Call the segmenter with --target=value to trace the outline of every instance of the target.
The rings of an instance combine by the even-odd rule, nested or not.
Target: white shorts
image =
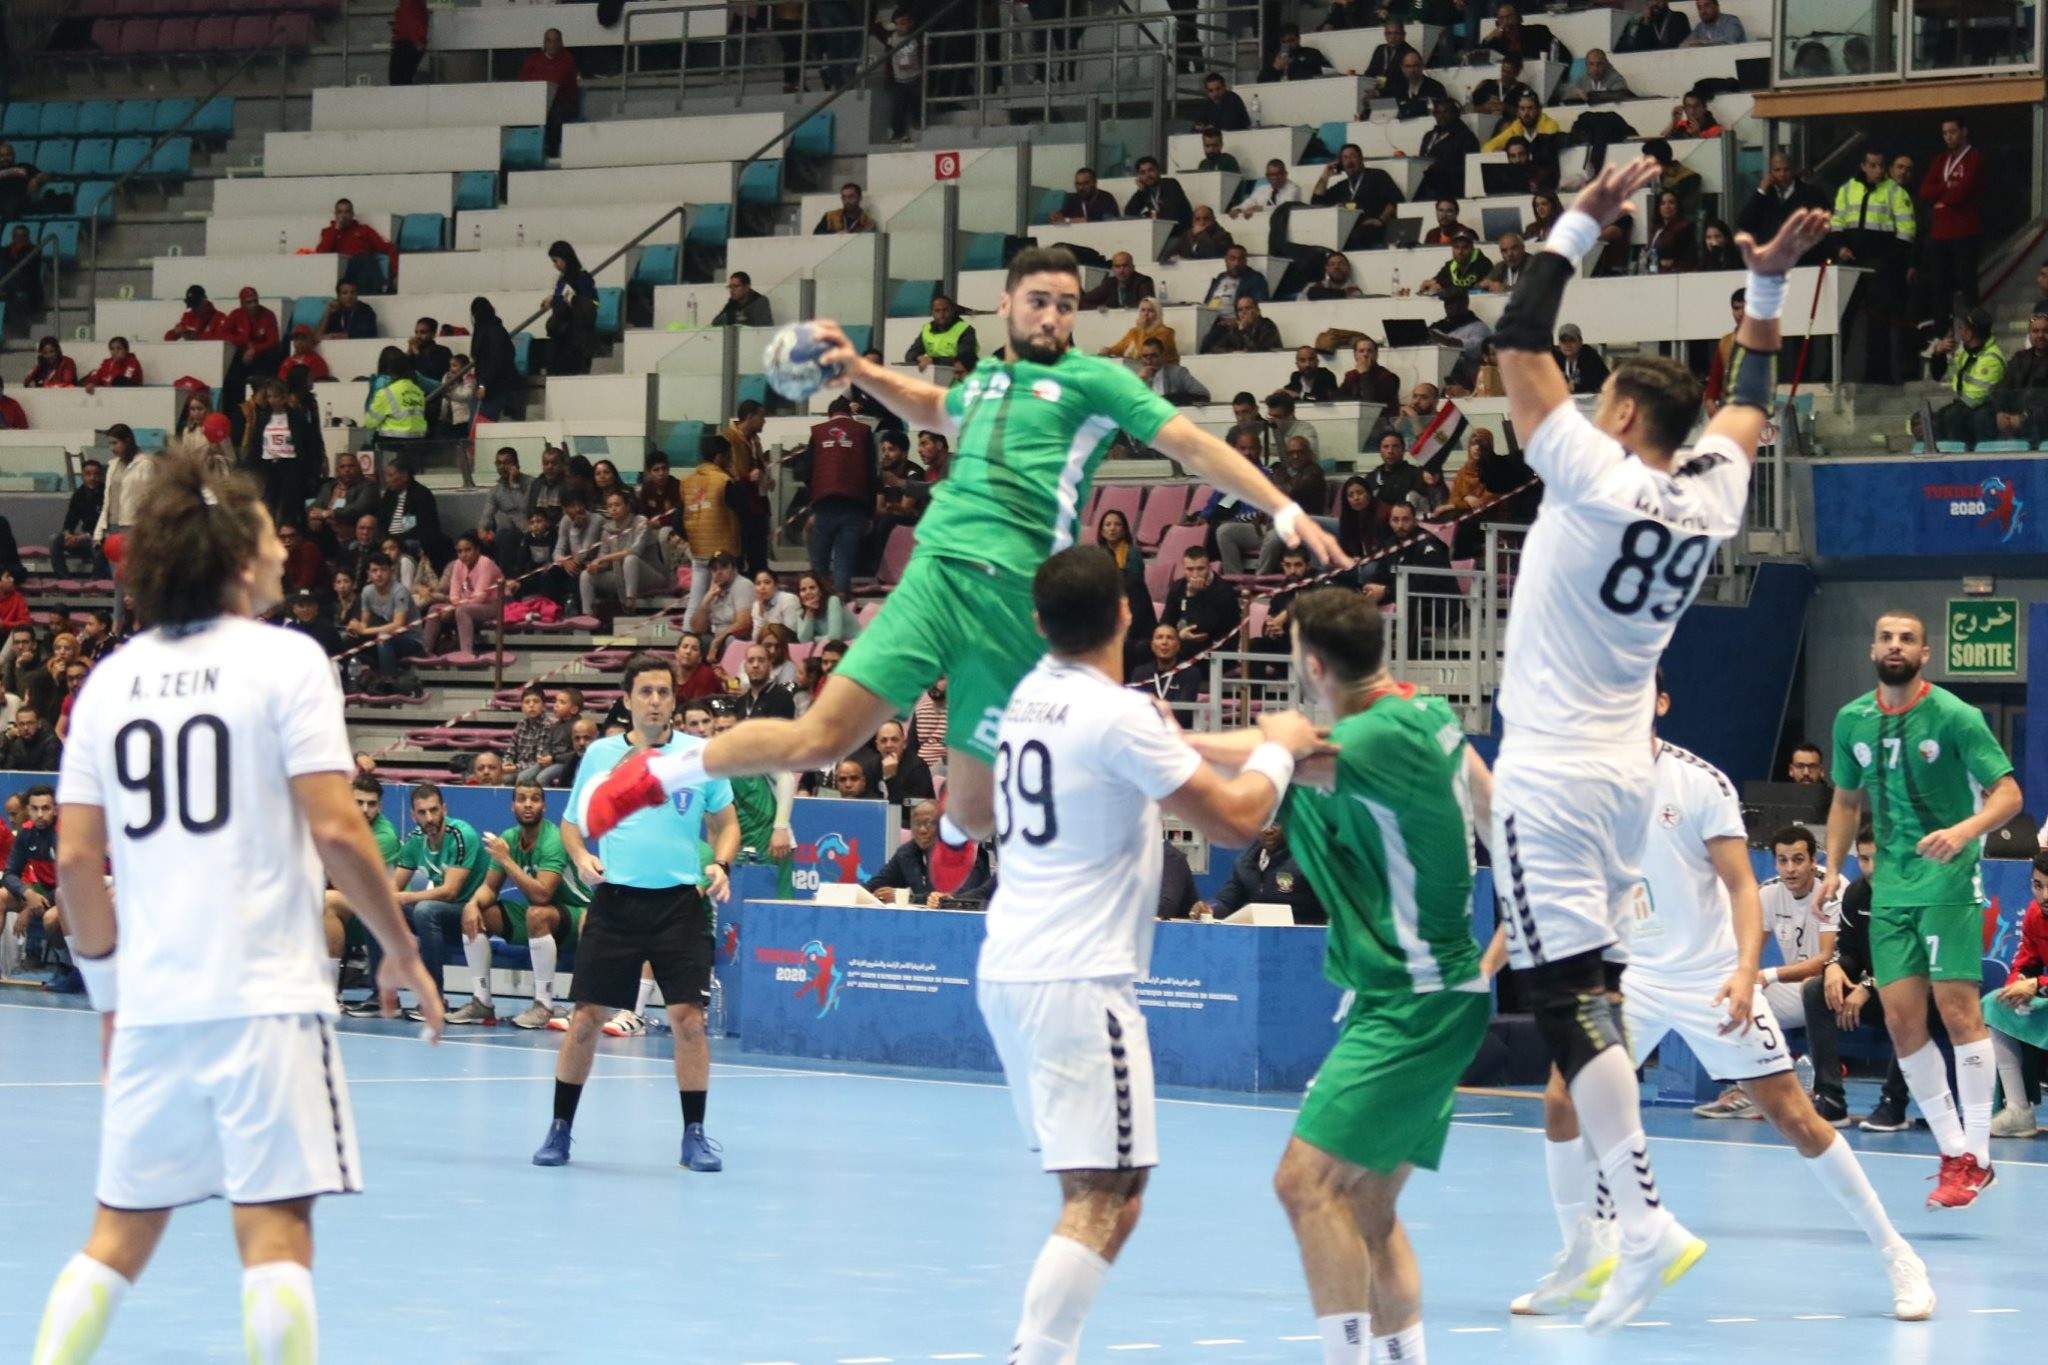
[[[1773,1013],[1779,1023],[1786,1029],[1803,1029],[1805,1025],[1803,994],[1804,983],[1773,982],[1760,987]]]
[[[1129,980],[1078,980],[1024,983],[982,981],[978,987],[978,1002],[1002,1063],[1020,1125],[1046,1171],[1144,1169],[1158,1164],[1153,1068],[1145,1017]]]
[[[1545,740],[1532,744],[1503,743],[1494,770],[1490,851],[1501,922],[1507,925],[1510,963],[1525,968],[1616,945],[1641,879],[1639,864],[1652,813],[1655,780],[1649,737],[1629,749],[1568,748]]]
[[[108,1208],[134,1211],[163,1209],[222,1196],[237,1204],[258,1204],[361,1191],[361,1165],[341,1060],[330,1022],[314,1014],[235,1018],[201,1023],[116,1028],[105,1089],[97,1199]]]
[[[1711,1077],[1720,1083],[1752,1080],[1788,1071],[1792,1065],[1784,1035],[1762,989],[1757,992],[1750,1028],[1723,1036],[1719,1031],[1727,1016],[1725,1007],[1712,1003],[1720,984],[1663,984],[1631,971],[1623,976],[1624,1021],[1634,1063],[1639,1067],[1668,1033],[1678,1033]]]

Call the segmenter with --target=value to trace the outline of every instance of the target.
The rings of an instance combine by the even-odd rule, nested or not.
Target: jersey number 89
[[[1664,524],[1655,521],[1641,520],[1628,526],[1621,537],[1621,554],[1608,571],[1599,589],[1600,602],[1618,615],[1635,615],[1649,602],[1660,583],[1672,591],[1649,608],[1654,620],[1669,620],[1688,604],[1709,556],[1710,538],[1701,534],[1678,539]]]
[[[1058,836],[1058,821],[1053,798],[1052,760],[1045,744],[1033,739],[1014,749],[1005,741],[997,751],[996,778],[999,799],[996,832],[999,843],[1007,844],[1014,833],[1036,848],[1050,843]],[[1032,818],[1028,807],[1038,807],[1036,829],[1024,827],[1016,808],[1020,804],[1025,805],[1024,819]]]

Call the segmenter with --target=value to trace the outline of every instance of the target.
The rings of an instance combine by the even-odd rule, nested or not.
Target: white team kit
[[[1642,859],[1643,881],[1627,924],[1628,966],[1623,1008],[1632,1061],[1639,1067],[1667,1034],[1677,1032],[1717,1082],[1752,1080],[1789,1070],[1792,1064],[1780,1024],[1761,988],[1753,1001],[1752,1026],[1738,1033],[1721,1034],[1728,1013],[1713,999],[1739,962],[1729,896],[1707,852],[1708,840],[1746,836],[1732,782],[1714,766],[1678,746],[1658,742],[1655,756],[1652,813]]]
[[[353,770],[339,686],[324,652],[309,637],[243,618],[223,617],[183,632],[147,631],[94,667],[75,707],[58,786],[59,803],[98,806],[105,812],[117,909],[119,1010],[105,1088],[98,1199],[116,1209],[155,1210],[223,1195],[235,1203],[263,1203],[360,1190],[361,1169],[343,1072],[330,1021],[336,1011],[320,924],[324,873],[290,783],[296,776]]]
[[[1553,410],[1526,442],[1525,457],[1545,483],[1544,500],[1524,546],[1506,634],[1504,672],[1498,702],[1506,724],[1495,768],[1492,841],[1511,962],[1523,968],[1613,945],[1640,881],[1638,863],[1651,816],[1652,762],[1648,741],[1653,719],[1655,667],[1721,543],[1739,530],[1750,478],[1750,461],[1735,441],[1707,435],[1667,474],[1644,465],[1567,402]]]
[[[1791,964],[1813,957],[1822,950],[1822,935],[1837,933],[1840,920],[1840,898],[1823,903],[1820,898],[1820,878],[1817,874],[1805,897],[1795,896],[1782,879],[1774,878],[1761,884],[1759,890],[1765,928],[1777,941],[1784,963]],[[1763,988],[1777,1016],[1788,1027],[1804,1027],[1805,1017],[1801,983],[1773,982]]]
[[[1147,1168],[1158,1161],[1152,1066],[1146,1025],[1133,985],[1149,966],[1163,855],[1159,799],[1181,788],[1201,761],[1149,699],[1087,666],[1047,657],[1018,684],[999,729],[995,799],[1001,870],[977,967],[979,1004],[1003,1065],[1020,1122],[1047,1170]]]

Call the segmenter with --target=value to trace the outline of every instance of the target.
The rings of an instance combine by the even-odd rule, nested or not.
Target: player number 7
[[[1890,737],[1882,740],[1886,755],[1886,767],[1891,768],[1898,768],[1902,744],[1902,739],[1895,737]]]
[[[1940,935],[1936,934],[1925,935],[1927,943],[1929,960],[1931,964],[1938,959]]]

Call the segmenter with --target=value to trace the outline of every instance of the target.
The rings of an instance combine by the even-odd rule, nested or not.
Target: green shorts
[[[1295,1136],[1326,1153],[1375,1172],[1390,1173],[1405,1163],[1433,1171],[1439,1163],[1452,1116],[1454,1092],[1486,1034],[1493,1003],[1485,992],[1446,990],[1426,994],[1362,996],[1355,1002],[1334,1047],[1311,1081],[1294,1129]]]
[[[1870,939],[1873,974],[1880,988],[1900,979],[1918,977],[1934,980],[1980,981],[1983,944],[1983,911],[1977,904],[1963,904],[1931,907],[1877,907],[1871,911]]]
[[[511,944],[523,944],[528,941],[527,922],[528,905],[523,899],[505,898],[498,901],[506,921],[506,939]],[[570,948],[576,941],[585,911],[585,907],[563,907],[563,925],[555,934],[559,949]]]
[[[947,746],[993,764],[998,726],[1014,688],[1045,653],[1046,645],[1036,626],[1029,583],[942,556],[914,554],[877,615],[852,643],[836,671],[907,714],[921,695],[940,677],[947,678]]]

